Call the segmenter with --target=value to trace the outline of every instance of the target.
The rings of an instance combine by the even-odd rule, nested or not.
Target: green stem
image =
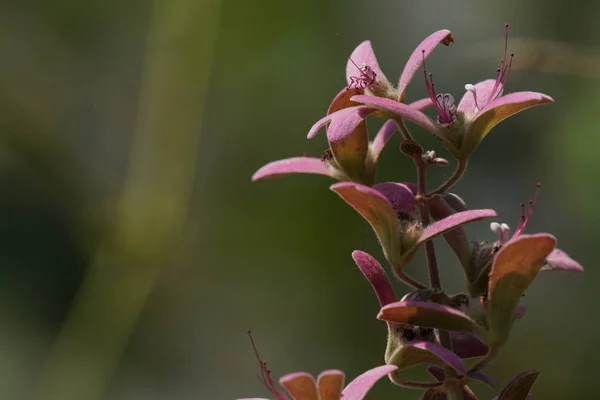
[[[418,281],[401,271],[398,272],[398,268],[391,267],[395,274],[395,276],[406,284],[416,289],[423,289],[427,288],[427,287]]]
[[[206,103],[213,52],[219,22],[220,0],[156,0],[153,7],[136,122],[133,134],[129,164],[122,195],[118,205],[116,221],[92,260],[71,310],[50,354],[32,395],[34,400],[97,400],[102,398],[147,300],[163,267],[178,244],[186,222],[190,197],[194,183],[203,109]]]
[[[466,170],[467,166],[467,160],[463,160],[459,159],[458,162],[457,167],[454,172],[452,176],[445,182],[437,188],[431,192],[426,194],[426,197],[430,197],[437,194],[441,194],[445,192],[455,184],[462,176]]]
[[[429,202],[423,196],[426,191],[427,167],[419,156],[412,157],[417,170],[417,184],[418,190],[417,197],[421,197],[421,201],[418,201],[418,207],[420,212],[422,225],[426,227],[430,224]],[[429,274],[430,284],[433,289],[441,290],[441,283],[433,241],[429,240],[425,244],[427,262]]]
[[[399,129],[405,140],[408,140],[413,141],[412,135],[410,133],[407,127],[402,118],[395,118],[396,123]]]

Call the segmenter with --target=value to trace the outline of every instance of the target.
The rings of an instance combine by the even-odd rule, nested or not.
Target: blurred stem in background
[[[220,0],[155,0],[148,38],[148,47],[142,78],[137,119],[133,136],[128,171],[114,226],[103,242],[93,260],[63,328],[41,373],[40,379],[32,395],[35,400],[93,400],[102,398],[161,269],[169,260],[172,251],[179,241],[186,221],[195,174],[203,111],[206,100],[215,41],[219,25]]]

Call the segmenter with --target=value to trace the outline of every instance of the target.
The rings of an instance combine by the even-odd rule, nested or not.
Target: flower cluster
[[[437,93],[433,75],[426,70],[425,61],[438,45],[449,46],[454,40],[449,30],[439,30],[421,42],[409,57],[396,87],[388,80],[379,66],[369,41],[362,42],[352,53],[346,67],[347,86],[335,96],[325,116],[315,123],[309,131],[308,138],[313,138],[324,126],[329,146],[322,158],[298,157],[271,162],[259,169],[251,179],[255,180],[295,173],[308,173],[325,175],[340,181],[329,188],[337,194],[370,224],[381,245],[386,262],[395,277],[412,288],[399,301],[384,267],[372,256],[357,249],[351,256],[374,290],[381,307],[377,318],[386,322],[388,331],[384,365],[367,371],[343,389],[344,373],[336,370],[325,371],[315,380],[307,373],[294,373],[281,378],[280,383],[296,400],[362,399],[375,382],[386,375],[398,386],[422,390],[422,399],[478,399],[468,384],[475,379],[499,391],[498,399],[526,399],[538,375],[537,371],[522,372],[502,388],[482,370],[499,352],[506,343],[513,325],[526,311],[520,299],[541,270],[583,271],[582,266],[556,247],[557,238],[547,233],[525,234],[524,230],[533,214],[539,188],[527,207],[522,205],[520,219],[512,236],[508,224],[493,222],[490,226],[496,237],[495,241],[469,241],[462,225],[497,216],[493,209],[470,210],[460,197],[449,191],[465,172],[469,158],[492,128],[506,118],[532,106],[552,103],[553,99],[545,94],[527,91],[503,94],[511,71],[514,54],[507,54],[508,28],[507,24],[504,51],[495,79],[465,85],[465,92],[457,106],[451,93]],[[401,153],[413,161],[416,171],[416,182],[376,182],[378,158],[391,137],[398,132],[402,135]],[[427,189],[427,173],[431,168],[448,166],[449,161],[423,149],[408,128],[408,121],[436,135],[456,162],[456,170],[446,182],[434,189]],[[459,261],[466,283],[465,293],[447,294],[441,286],[433,238],[442,236]],[[425,250],[430,283],[424,285],[407,274],[404,269],[421,247]],[[427,97],[409,103],[406,98],[406,87],[422,71]],[[402,371],[423,363],[433,378],[432,382],[413,382],[402,377]],[[261,359],[262,382],[278,400],[288,398],[274,382]],[[370,116],[387,120],[371,141],[365,119]],[[435,119],[427,115],[428,109],[435,109]]]

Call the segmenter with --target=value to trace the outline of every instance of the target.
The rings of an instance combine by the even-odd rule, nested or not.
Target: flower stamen
[[[465,89],[473,94],[475,106],[475,113],[479,112],[484,107],[501,96],[508,81],[512,67],[513,57],[514,59],[514,53],[510,53],[510,58],[507,62],[508,34],[508,24],[505,25],[505,36],[504,51],[500,66],[497,70],[496,79],[494,85],[486,99],[479,99],[483,104],[478,103],[477,93],[474,85],[470,84],[465,85]]]
[[[260,368],[260,377],[257,373],[258,380],[275,396],[276,400],[288,400],[287,396],[283,392],[281,388],[276,384],[271,375],[271,370],[267,366],[267,362],[261,358],[259,354],[250,330],[248,330],[247,333],[249,337],[256,356],[259,362]]]
[[[373,69],[364,63],[363,62],[360,66],[356,64],[348,53],[348,58],[352,63],[356,67],[360,73],[360,76],[349,76],[350,84],[346,89],[355,89],[356,93],[360,93],[360,89],[364,89],[370,86],[375,82],[377,75]],[[343,50],[347,53],[344,47],[340,36],[338,32],[337,36],[341,46]]]
[[[536,189],[535,193],[534,198],[529,200],[527,210],[525,210],[525,204],[521,202],[521,214],[519,223],[515,231],[514,236],[519,235],[523,233],[533,214],[535,206],[539,193],[539,189],[541,185],[538,181],[536,184]]]
[[[426,90],[438,114],[437,122],[444,127],[448,127],[456,122],[456,107],[454,104],[454,99],[452,95],[448,93],[444,93],[436,94],[435,89],[435,83],[433,79],[433,75],[431,73],[427,74],[425,63],[425,50],[422,50],[424,79],[425,79]]]
[[[377,75],[372,68],[365,64],[361,64],[359,67],[351,58],[349,58],[352,63],[356,66],[359,71],[361,75],[359,76],[353,76],[349,77],[351,84],[347,87],[347,91],[352,88],[359,92],[359,89],[364,89],[372,85],[375,81]]]

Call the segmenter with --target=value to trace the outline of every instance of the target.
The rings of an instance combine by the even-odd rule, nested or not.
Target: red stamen
[[[455,111],[454,100],[450,94],[436,94],[435,88],[435,84],[432,73],[427,73],[425,61],[425,50],[422,50],[422,57],[423,71],[427,93],[431,100],[438,114],[438,121],[442,126],[447,127],[454,123],[456,119],[455,116]]]
[[[368,65],[364,65],[361,67],[356,64],[344,47],[339,32],[337,35],[340,45],[345,53],[349,56],[347,57],[358,70],[361,76],[349,76],[350,84],[347,88],[347,90],[354,88],[358,94],[359,89],[364,89],[371,85],[375,82],[377,75]]]
[[[520,221],[514,233],[513,237],[517,236],[523,233],[532,216],[534,211],[535,205],[537,201],[541,184],[538,182],[536,185],[536,190],[533,199],[528,200],[528,205],[527,212],[525,212],[525,207],[524,203],[521,203],[521,212]]]
[[[512,66],[512,61],[515,53],[511,53],[508,63],[506,58],[507,54],[508,34],[508,23],[505,26],[505,40],[503,58],[502,56],[500,68],[497,69],[497,76],[496,81],[492,90],[489,97],[486,102],[488,104],[498,98],[504,89],[508,81],[508,80]]]
[[[261,376],[257,375],[258,380],[275,396],[277,400],[288,400],[287,397],[279,387],[274,381],[271,375],[271,370],[267,368],[267,362],[261,358],[258,352],[257,347],[253,339],[252,335],[251,330],[248,330],[247,333],[249,337],[257,359],[259,361],[260,369],[260,375]]]

